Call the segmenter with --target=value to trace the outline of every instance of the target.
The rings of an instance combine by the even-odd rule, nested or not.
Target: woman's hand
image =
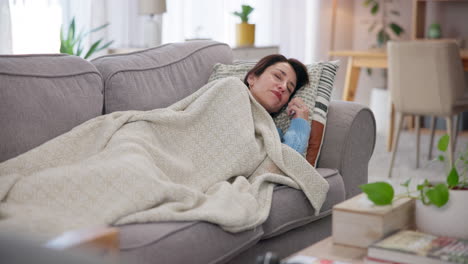
[[[288,104],[287,111],[288,115],[292,118],[302,118],[308,121],[309,115],[309,110],[307,106],[303,101],[301,98],[295,97]]]

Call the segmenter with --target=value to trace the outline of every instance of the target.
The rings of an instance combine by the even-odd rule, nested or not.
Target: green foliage
[[[60,35],[60,39],[61,43],[60,48],[60,53],[64,53],[72,55],[81,56],[86,59],[90,57],[94,53],[104,49],[110,46],[113,42],[113,40],[101,45],[103,38],[93,43],[86,53],[82,56],[84,51],[83,42],[84,38],[90,34],[98,31],[103,29],[109,25],[109,22],[103,25],[85,32],[84,33],[82,29],[78,34],[76,30],[75,18],[74,17],[67,28],[66,32],[62,24]]]
[[[254,9],[254,8],[248,5],[242,5],[242,9],[241,12],[237,12],[237,11],[232,13],[232,14],[241,18],[242,23],[248,23],[249,17],[249,16]]]
[[[468,187],[467,170],[468,172],[468,146],[464,152],[460,153],[454,165],[448,164],[450,169],[446,178],[446,182],[442,183],[431,183],[426,179],[422,184],[418,184],[415,191],[410,191],[409,187],[410,183],[410,179],[401,184],[407,191],[405,194],[394,196],[394,190],[392,186],[385,182],[377,182],[360,185],[359,187],[375,205],[390,205],[396,196],[397,198],[406,197],[420,199],[424,205],[434,205],[438,207],[444,206],[449,201],[449,190],[456,188],[464,188]],[[437,147],[443,154],[447,151],[450,140],[448,135],[444,135],[439,139]],[[439,155],[438,160],[443,162],[447,160],[443,155]],[[457,166],[461,163],[462,171],[461,178]]]
[[[438,207],[441,207],[447,203],[449,198],[449,190],[446,184],[442,183],[439,183],[434,186],[428,185],[425,184],[421,190],[420,191],[421,195],[420,196],[422,199],[423,203],[427,205],[432,204],[433,204]],[[428,200],[427,202],[425,199],[426,197]]]
[[[363,0],[363,7],[369,8],[372,18],[369,22],[368,30],[369,34],[375,34],[375,43],[370,44],[371,48],[381,48],[385,46],[387,42],[392,39],[392,35],[398,37],[402,35],[405,31],[395,20],[399,18],[400,12],[397,10],[390,8],[388,4],[392,0]],[[372,75],[372,70],[368,69],[367,72],[368,76]],[[385,78],[386,72],[384,69],[383,73]]]
[[[448,134],[443,135],[440,139],[439,139],[437,147],[441,152],[445,152],[447,150],[449,142],[449,138]]]
[[[369,33],[375,32],[376,26],[378,29],[376,33],[376,47],[383,47],[388,41],[392,39],[389,33],[390,32],[397,36],[399,36],[404,33],[404,29],[398,24],[394,20],[400,16],[400,11],[392,9],[388,10],[387,8],[388,3],[392,0],[363,0],[363,7],[370,8],[370,12],[373,17],[377,17],[370,24],[369,29]],[[377,16],[381,10],[382,14],[378,19]]]
[[[383,182],[374,182],[376,183],[371,183],[359,186],[363,191],[363,192],[367,194],[370,200],[374,202],[377,205],[385,205],[390,204],[393,200],[394,196],[394,192],[393,188],[389,183]]]
[[[459,175],[457,169],[454,167],[453,167],[450,172],[448,176],[447,177],[447,183],[449,187],[454,187],[458,185],[459,183]]]

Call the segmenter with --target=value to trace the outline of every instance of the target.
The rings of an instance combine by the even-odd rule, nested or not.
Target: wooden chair
[[[446,40],[431,41],[423,40],[419,41],[389,42],[387,47],[388,57],[388,77],[391,99],[394,105],[396,116],[396,130],[388,175],[390,179],[404,115],[416,115],[416,169],[419,165],[420,116],[424,115],[444,117],[446,121],[447,132],[450,137],[450,143],[448,148],[449,162],[453,165],[454,139],[456,135],[453,128],[453,117],[468,109],[468,99],[462,63],[458,46],[454,41]],[[432,149],[433,134],[430,141]]]

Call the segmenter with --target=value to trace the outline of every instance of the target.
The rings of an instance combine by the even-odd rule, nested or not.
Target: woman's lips
[[[281,93],[275,90],[272,91],[272,92],[279,100],[280,102],[282,98],[282,97]]]

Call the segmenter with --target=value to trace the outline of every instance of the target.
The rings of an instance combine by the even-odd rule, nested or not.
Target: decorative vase
[[[255,24],[242,23],[236,25],[237,45],[238,47],[247,46],[253,46],[255,41]]]
[[[441,38],[441,28],[439,24],[435,23],[434,23],[430,25],[428,32],[428,37],[432,39],[437,39]]]
[[[447,236],[468,239],[468,212],[466,204],[468,200],[468,190],[449,190],[449,201],[444,206],[439,208],[433,205],[427,206],[423,204],[420,200],[416,201],[415,214],[416,228],[420,231],[440,236]]]

